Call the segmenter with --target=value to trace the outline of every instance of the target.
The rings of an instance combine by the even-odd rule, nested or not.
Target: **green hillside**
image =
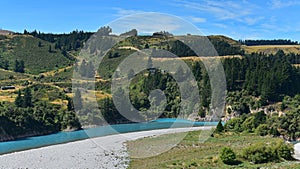
[[[48,71],[68,66],[68,65],[74,63],[68,57],[63,55],[61,50],[55,49],[55,45],[51,43],[34,37],[29,35],[14,35],[10,36],[0,36],[0,56],[9,62],[9,69],[12,70],[14,69],[15,60],[23,60],[25,64],[25,73],[37,74]]]

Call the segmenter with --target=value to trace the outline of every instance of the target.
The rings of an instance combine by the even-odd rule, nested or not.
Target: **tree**
[[[228,164],[234,164],[236,161],[236,155],[234,151],[229,147],[223,147],[220,154],[220,159],[221,159],[223,163]]]
[[[49,46],[48,51],[50,54],[52,52],[52,48],[50,44]]]
[[[15,72],[24,73],[25,72],[24,68],[25,69],[24,61],[22,59],[21,61],[15,60],[15,65],[14,70]]]
[[[112,57],[115,58],[119,57],[121,55],[117,52],[115,52]]]
[[[21,60],[20,63],[19,67],[19,71],[20,73],[24,73],[25,71],[25,65],[23,60]]]
[[[202,118],[203,118],[207,115],[206,114],[205,110],[201,107],[199,110],[198,115]]]
[[[74,96],[73,100],[74,102],[74,106],[75,110],[78,110],[82,109],[82,102],[81,93],[79,89],[77,89]]]
[[[8,70],[9,66],[9,61],[8,60],[4,60],[3,63],[3,69]]]
[[[15,64],[14,71],[17,72],[19,71],[19,64],[20,64],[18,60],[15,60]]]
[[[216,132],[220,132],[219,133],[223,131],[224,129],[223,124],[222,126],[222,121],[220,120],[217,125],[216,128]]]
[[[26,88],[24,92],[24,96],[23,107],[32,107],[33,106],[32,101],[31,89],[30,88]]]
[[[38,43],[38,47],[42,47],[42,44],[40,40]]]
[[[73,111],[74,109],[73,100],[71,98],[67,97],[68,104],[67,105],[67,110],[69,111]]]
[[[19,89],[18,94],[15,100],[15,105],[18,107],[22,107],[23,105],[23,97],[21,96],[21,92]]]

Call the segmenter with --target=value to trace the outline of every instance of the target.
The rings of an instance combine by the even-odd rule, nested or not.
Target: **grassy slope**
[[[253,52],[261,52],[267,54],[274,54],[279,50],[281,49],[282,50],[286,53],[293,53],[300,54],[300,45],[269,45],[251,46],[247,46],[243,45],[242,48],[243,50],[244,48],[245,52],[249,54]]]
[[[227,37],[223,35],[211,35],[207,37],[211,40],[224,41],[230,44],[231,45],[237,45],[237,46],[241,44],[237,41],[229,37]]]
[[[260,142],[272,144],[280,138],[263,137],[257,136],[253,134],[240,134],[242,135],[235,134],[223,136],[212,137],[208,139],[205,143],[199,143],[199,131],[195,131],[189,133],[179,144],[170,150],[157,156],[146,158],[131,158],[130,167],[128,168],[156,168],[154,169],[163,168],[222,168],[256,168],[260,167],[273,168],[286,168],[293,169],[300,168],[300,164],[296,162],[269,163],[265,164],[258,164],[254,165],[244,161],[237,165],[233,166],[227,165],[222,162],[221,161],[218,156],[220,151],[222,147],[227,146],[231,147],[237,154],[240,154],[242,149],[251,144]],[[160,136],[141,139],[127,143],[128,148],[129,152],[139,148],[143,149],[148,144],[158,140],[163,140],[173,138],[174,134],[164,135]],[[238,160],[242,162],[242,159],[238,156]]]
[[[62,55],[60,50],[54,49],[54,45],[50,43],[31,36],[25,35],[15,35],[11,36],[8,36],[4,39],[0,40],[0,55],[9,60],[10,64],[10,69],[12,70],[14,66],[14,62],[16,59],[20,60],[24,60],[25,64],[25,70],[27,73],[36,74],[64,67],[65,67],[72,62]],[[40,41],[42,43],[41,47],[37,46]],[[48,51],[51,44],[52,52]]]

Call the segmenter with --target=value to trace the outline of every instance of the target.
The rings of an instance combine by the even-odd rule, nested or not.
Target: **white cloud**
[[[206,22],[206,18],[194,17],[190,17],[191,21],[194,23],[205,23]]]
[[[196,31],[199,34],[195,29],[195,27],[187,22],[177,17],[170,15],[158,13],[150,12],[146,12],[144,13],[140,13],[135,15],[131,15],[123,17],[113,22],[109,25],[112,29],[114,34],[120,34],[132,29],[137,29],[140,35],[141,34],[151,34],[154,32],[163,31],[167,31],[174,34],[183,34],[190,33],[195,34]]]
[[[222,28],[227,28],[227,25],[219,23],[215,23],[212,25]]]
[[[138,10],[125,9],[121,8],[113,8],[113,10],[117,11],[116,16],[122,17],[123,16],[131,15],[139,13],[143,13],[146,11]]]
[[[287,1],[287,0],[283,2],[284,1],[278,0],[271,0],[270,4],[269,2],[271,9],[276,9],[283,8],[296,5],[300,5],[300,2],[298,1]]]
[[[252,17],[247,17],[243,20],[249,25],[253,25],[257,23],[259,21],[265,18],[263,17],[256,17],[250,18]]]
[[[188,1],[184,0],[176,0],[176,6],[179,6],[187,8],[191,10],[202,12],[206,12],[211,14],[217,18],[219,20],[232,20],[245,23],[248,24],[254,24],[257,20],[258,22],[258,18],[252,18],[252,21],[249,16],[252,15],[254,10],[258,8],[257,6],[249,3],[250,2],[244,1],[228,1],[206,0],[202,0],[195,2]],[[243,18],[248,17],[248,20]]]

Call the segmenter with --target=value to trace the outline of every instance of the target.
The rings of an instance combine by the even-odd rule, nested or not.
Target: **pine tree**
[[[18,94],[15,100],[15,105],[18,107],[22,107],[23,105],[23,97],[21,96],[21,92],[19,89]]]
[[[20,63],[19,67],[19,71],[17,72],[24,73],[25,71],[25,65],[23,60],[21,60]]]
[[[20,61],[16,60],[15,59],[15,64],[14,71],[16,72],[23,73],[25,72],[24,68],[25,70],[25,65],[23,60]]]
[[[40,40],[38,43],[38,47],[42,47],[42,44]]]
[[[74,109],[73,100],[71,98],[67,97],[68,104],[67,105],[67,110],[69,111],[73,111]]]
[[[52,52],[52,48],[50,44],[49,46],[48,51],[50,54]]]
[[[4,59],[3,68],[3,69],[8,70],[9,66],[9,61],[5,60]]]
[[[220,120],[217,125],[216,128],[216,132],[220,132],[219,133],[223,131],[224,129],[223,124],[222,126],[222,121]]]
[[[81,93],[79,89],[77,89],[74,96],[73,100],[74,102],[74,106],[75,110],[80,110],[82,107],[82,102]]]
[[[26,88],[24,94],[23,108],[24,107],[32,107],[33,106],[32,101],[32,96],[30,88]]]
[[[14,71],[17,72],[19,71],[19,61],[17,60],[15,60],[15,64]]]

